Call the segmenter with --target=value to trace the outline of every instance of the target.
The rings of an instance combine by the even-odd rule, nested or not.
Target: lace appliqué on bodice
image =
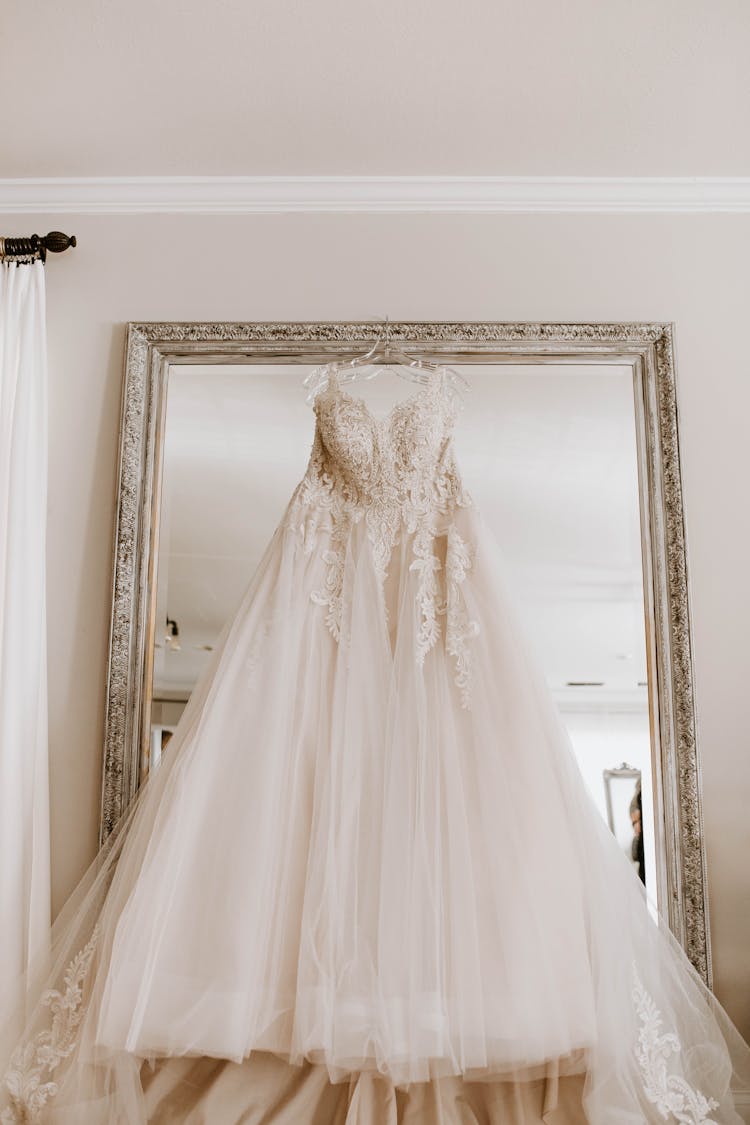
[[[455,463],[451,438],[458,407],[445,388],[443,371],[435,372],[424,389],[395,405],[384,418],[375,417],[362,399],[342,391],[334,371],[329,369],[328,380],[315,399],[316,431],[308,469],[290,504],[288,523],[302,536],[307,552],[313,552],[324,528],[329,538],[323,557],[327,568],[324,588],[311,592],[312,600],[326,609],[326,624],[336,641],[341,640],[344,617],[345,566],[349,541],[354,525],[364,521],[379,582],[384,583],[392,553],[404,532],[410,536],[413,558],[409,568],[418,575],[416,599],[420,617],[415,656],[420,666],[441,635],[441,618],[445,618],[445,646],[457,665],[455,678],[464,708],[470,706],[470,638],[478,632],[478,624],[468,618],[460,589],[472,564],[472,550],[462,539],[451,519],[457,508],[471,505]],[[444,563],[436,550],[436,539],[445,536]]]

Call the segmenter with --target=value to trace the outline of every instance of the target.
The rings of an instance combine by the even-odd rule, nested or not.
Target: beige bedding
[[[584,1075],[561,1076],[556,1066],[550,1066],[545,1076],[532,1081],[493,1080],[469,1081],[459,1077],[448,1077],[411,1085],[408,1090],[396,1089],[385,1077],[369,1072],[347,1082],[331,1084],[325,1066],[311,1063],[295,1066],[271,1054],[257,1052],[241,1064],[207,1058],[158,1060],[154,1069],[145,1063],[140,1073],[150,1121],[160,1125],[330,1125],[542,1125],[582,1125],[586,1120],[581,1101]]]

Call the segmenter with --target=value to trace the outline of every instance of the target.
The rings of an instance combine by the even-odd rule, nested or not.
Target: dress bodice
[[[443,369],[432,371],[427,385],[408,398],[395,404],[384,418],[375,417],[362,398],[349,394],[341,388],[335,368],[330,367],[325,385],[315,399],[316,437],[309,472],[324,474],[346,502],[356,507],[367,508],[385,503],[400,506],[408,524],[413,522],[413,509],[420,511],[461,492],[460,480],[453,453],[452,432],[457,412],[456,402],[447,391]]]
[[[456,524],[457,509],[473,506],[463,487],[453,451],[452,434],[459,407],[447,386],[443,368],[434,369],[425,387],[397,404],[382,418],[375,416],[363,400],[343,390],[338,381],[335,365],[329,365],[324,382],[314,401],[316,420],[314,441],[305,476],[294,493],[285,523],[300,538],[306,553],[319,552],[326,567],[324,586],[311,590],[312,601],[327,608],[326,624],[337,642],[343,635],[347,601],[345,567],[353,529],[364,524],[373,567],[381,584],[385,582],[394,546],[408,536],[411,559],[406,571],[415,578],[414,596],[419,619],[415,657],[420,664],[440,636],[440,617],[446,616],[446,646],[456,660],[456,677],[464,705],[468,705],[469,661],[468,642],[478,626],[468,618],[458,591],[471,564],[472,546],[461,537]]]

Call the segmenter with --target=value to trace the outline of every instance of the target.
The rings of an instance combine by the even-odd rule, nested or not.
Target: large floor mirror
[[[592,798],[644,883],[651,903],[666,918],[700,973],[710,983],[698,760],[694,734],[691,656],[672,335],[670,325],[543,325],[395,323],[388,330],[411,353],[457,367],[469,383],[454,443],[465,483],[502,548],[519,612],[565,724]],[[106,838],[149,771],[157,768],[174,728],[307,465],[314,422],[303,379],[321,362],[366,351],[379,326],[370,324],[250,324],[132,324],[129,328],[125,367],[119,498],[102,812],[102,839]],[[375,413],[383,413],[410,389],[388,371],[356,388]]]

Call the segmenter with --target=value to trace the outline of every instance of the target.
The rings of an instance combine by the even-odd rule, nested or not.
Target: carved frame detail
[[[590,323],[389,322],[390,339],[413,353],[456,363],[568,363],[605,362],[632,366],[638,434],[644,569],[652,728],[656,732],[655,807],[662,857],[659,896],[671,928],[703,980],[712,983],[698,750],[696,744],[693,667],[684,518],[679,454],[673,330],[669,323]],[[113,597],[107,686],[100,839],[104,842],[138,791],[145,676],[150,638],[150,590],[153,586],[161,443],[168,372],[171,364],[277,362],[311,364],[364,352],[379,334],[381,325],[370,322],[165,323],[128,324],[123,391],[114,553]]]

